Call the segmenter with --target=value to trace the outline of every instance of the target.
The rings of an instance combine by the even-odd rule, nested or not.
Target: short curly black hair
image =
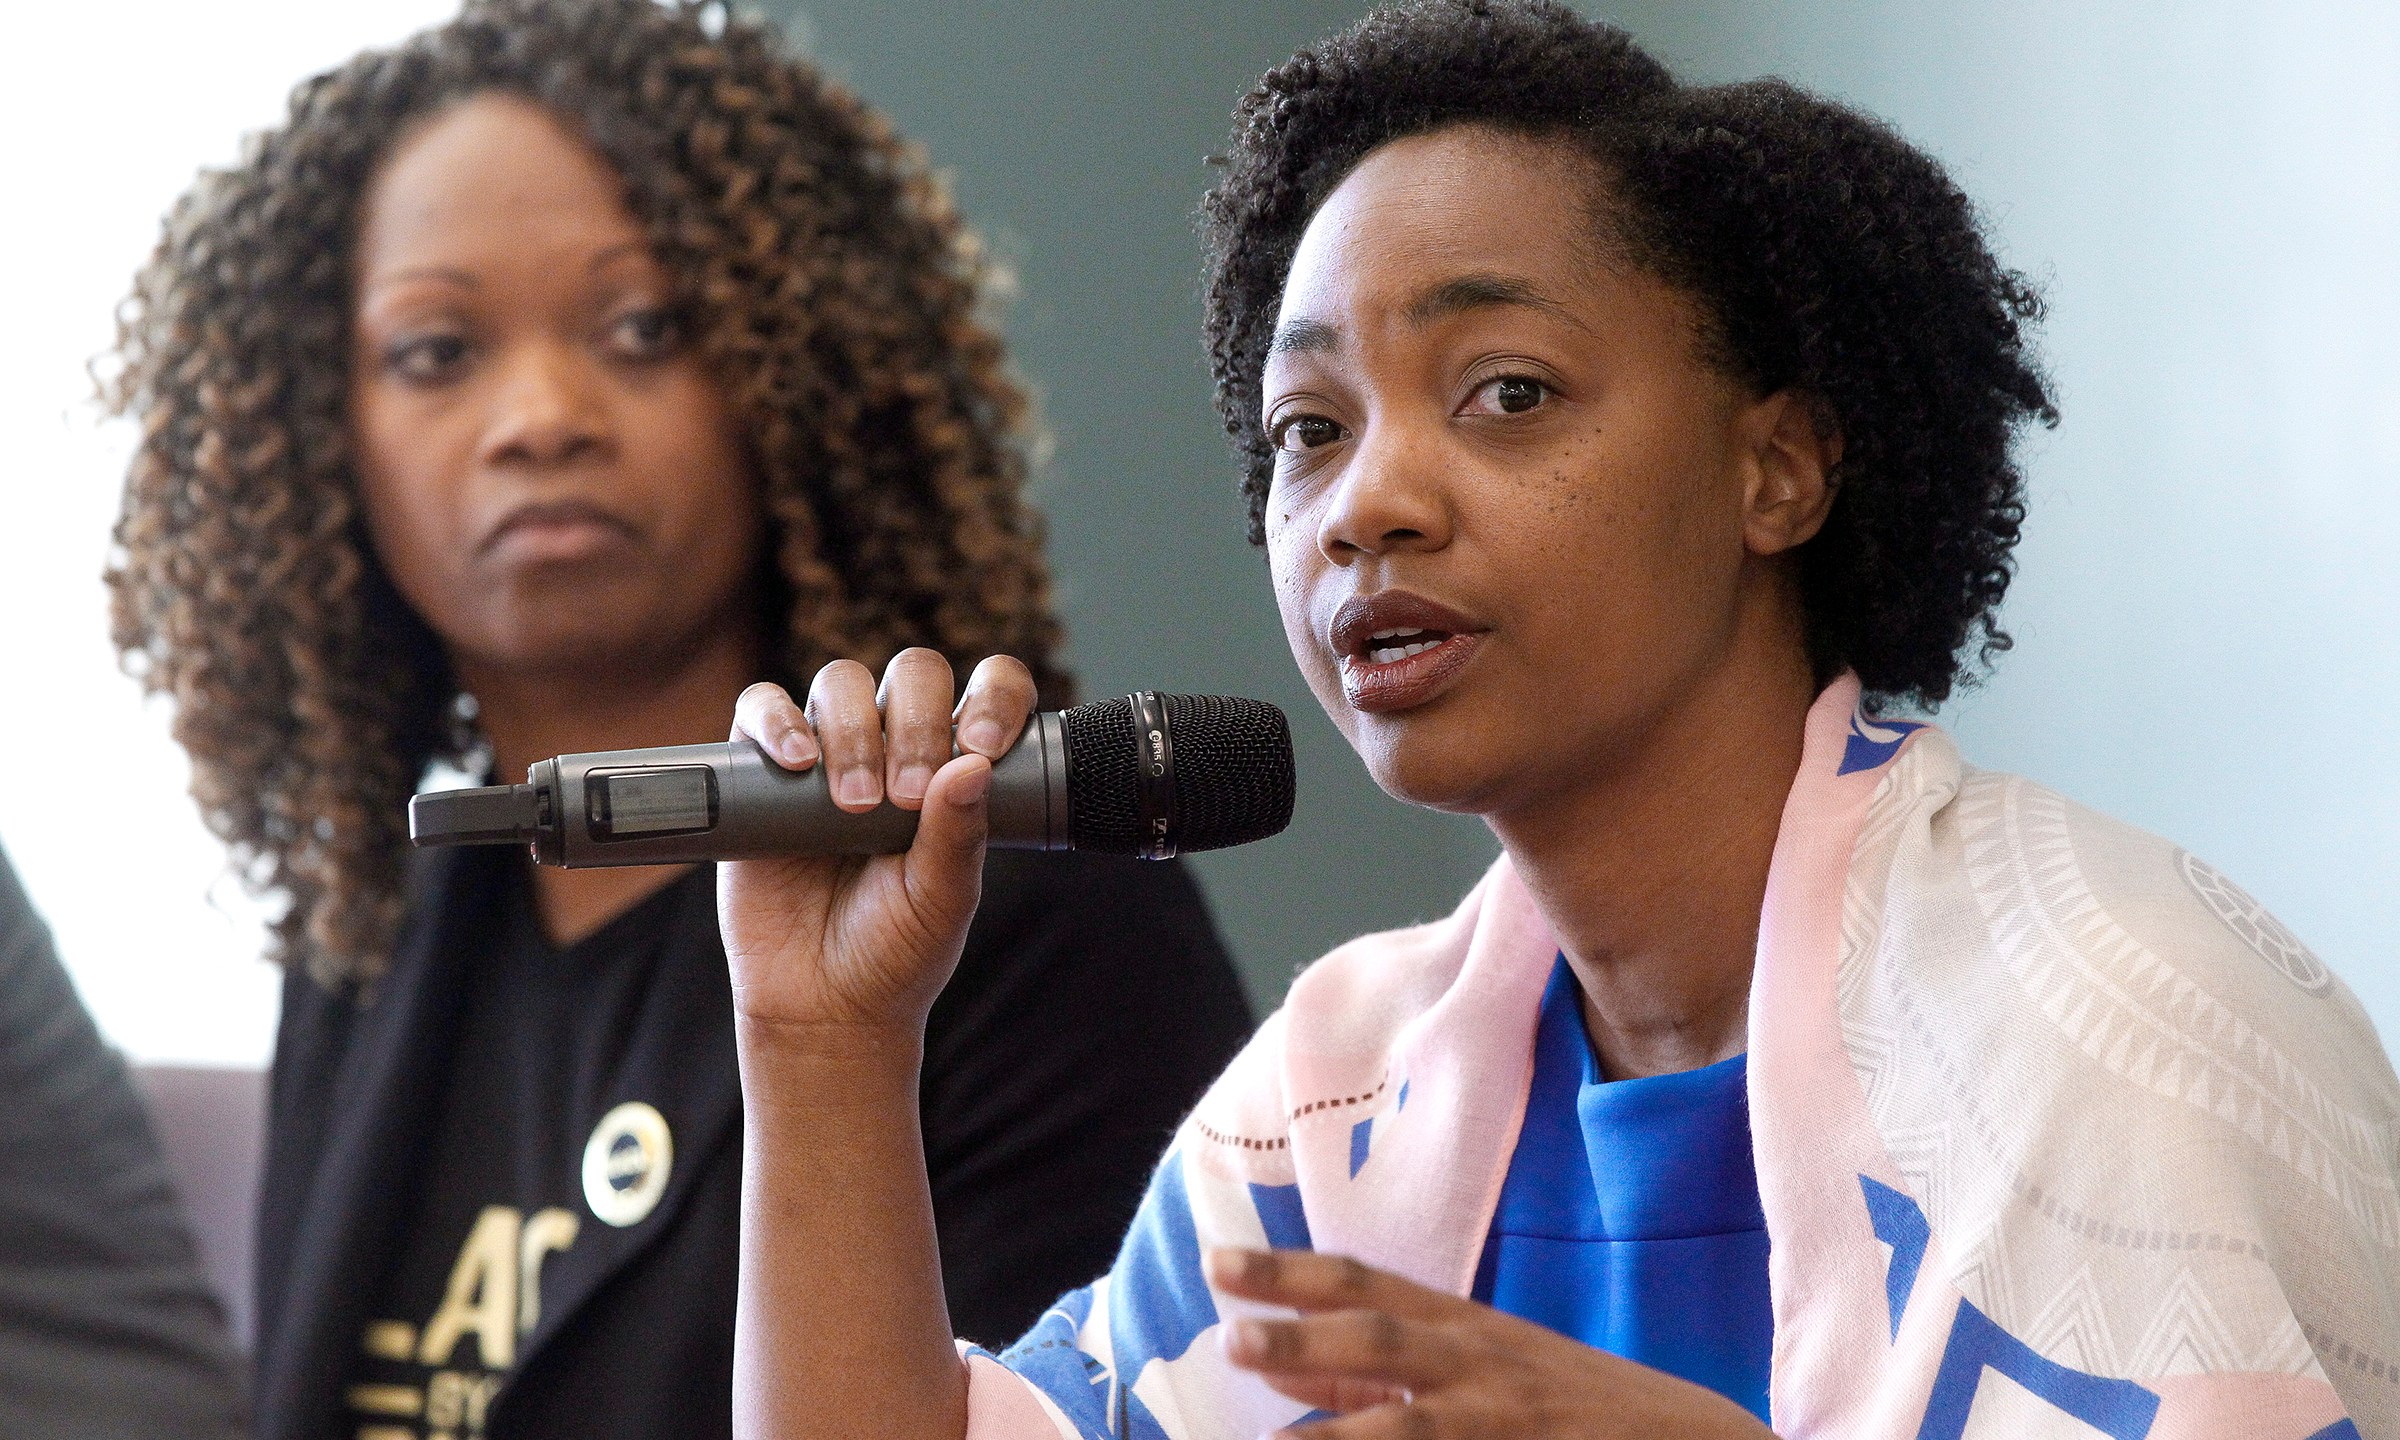
[[[1837,499],[1822,531],[1797,554],[1811,657],[1821,676],[1855,670],[1870,698],[1936,706],[2011,642],[1996,623],[2024,514],[2023,481],[2011,451],[2020,426],[2058,418],[2026,333],[2042,312],[2034,287],[1996,261],[1973,208],[1936,162],[1877,121],[1773,79],[1710,88],[1683,86],[1621,31],[1547,0],[1426,0],[1385,10],[1269,72],[1238,105],[1226,174],[1201,207],[1207,245],[1206,330],[1219,413],[1242,459],[1252,542],[1260,543],[1274,452],[1260,426],[1261,374],[1292,256],[1313,213],[1368,152],[1397,138],[1474,124],[1573,146],[1595,162],[1601,224],[1611,249],[1695,298],[1712,361],[1761,396],[1789,389],[1806,396],[1842,440]]]

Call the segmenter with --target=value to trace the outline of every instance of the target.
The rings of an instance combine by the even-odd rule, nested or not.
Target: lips
[[[1420,706],[1442,693],[1459,670],[1471,660],[1488,629],[1452,609],[1408,592],[1395,590],[1353,597],[1338,610],[1329,636],[1340,664],[1345,697],[1354,709],[1368,713],[1390,713]]]
[[[586,559],[639,538],[633,526],[617,514],[585,500],[560,499],[525,503],[509,511],[488,534],[481,547],[484,552],[527,563],[568,562]]]

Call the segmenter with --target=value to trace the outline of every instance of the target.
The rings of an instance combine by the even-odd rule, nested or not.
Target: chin
[[[1456,740],[1434,733],[1434,727],[1385,721],[1363,725],[1351,739],[1372,778],[1385,793],[1405,803],[1446,813],[1483,815],[1498,807],[1509,767],[1496,761],[1499,751],[1486,740]]]
[[[593,623],[606,618],[607,612],[527,617],[494,633],[484,652],[493,662],[524,674],[584,670],[601,679],[647,648],[655,648],[655,638],[619,625]]]
[[[539,668],[568,664],[621,661],[672,642],[668,637],[688,634],[692,625],[665,585],[636,583],[639,576],[614,576],[605,581],[524,586],[504,596],[489,614],[489,633],[509,662]]]

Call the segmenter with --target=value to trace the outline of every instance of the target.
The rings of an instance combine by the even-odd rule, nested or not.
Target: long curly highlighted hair
[[[193,795],[248,887],[278,904],[273,955],[329,985],[369,982],[386,963],[403,908],[405,801],[435,760],[465,760],[475,743],[439,641],[393,588],[365,537],[346,414],[355,232],[366,188],[395,141],[428,117],[481,92],[523,95],[567,120],[615,169],[742,428],[768,520],[779,677],[793,682],[840,655],[877,665],[903,647],[929,645],[962,666],[1004,651],[1028,662],[1049,705],[1070,698],[1037,518],[1024,501],[1030,409],[981,310],[990,270],[921,156],[874,110],[718,3],[653,4],[651,0],[469,0],[460,16],[389,51],[368,52],[297,87],[282,126],[254,138],[235,167],[203,174],[174,207],[121,315],[117,363],[104,398],[140,426],[109,570],[114,638],[128,672],[173,701],[174,732],[193,762]]]

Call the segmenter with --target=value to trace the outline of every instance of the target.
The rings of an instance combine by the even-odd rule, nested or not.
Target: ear
[[[1806,542],[1820,530],[1835,499],[1843,439],[1808,396],[1788,388],[1756,402],[1743,418],[1748,475],[1744,499],[1744,540],[1750,552],[1761,557],[1784,553]]]

